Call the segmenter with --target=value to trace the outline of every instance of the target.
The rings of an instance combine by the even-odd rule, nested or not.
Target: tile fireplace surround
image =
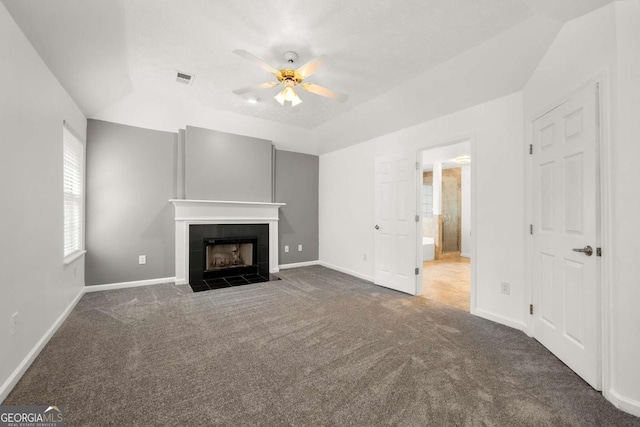
[[[188,284],[189,274],[189,226],[193,224],[269,224],[269,268],[271,274],[279,271],[278,264],[278,209],[285,203],[248,202],[230,201],[198,200],[170,199],[175,207],[175,264],[176,284]]]

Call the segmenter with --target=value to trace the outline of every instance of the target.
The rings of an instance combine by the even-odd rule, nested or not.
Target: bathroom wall
[[[422,220],[423,228],[423,236],[433,238],[437,243],[438,237],[438,227],[439,215],[434,214],[430,217],[423,216]],[[433,174],[432,170],[427,172],[423,172],[423,185],[428,185],[433,186]],[[434,190],[434,196],[436,193]]]
[[[460,207],[461,196],[460,192],[461,186],[461,172],[460,168],[451,168],[442,170],[442,253],[456,253],[460,251],[460,216],[461,212]]]
[[[470,257],[470,166],[459,168],[444,169],[442,172],[442,179],[443,187],[449,188],[442,191],[442,205],[443,213],[455,210],[454,220],[457,215],[458,224],[448,232],[456,234],[451,238],[455,240],[458,247],[446,249],[446,252],[462,252],[466,257]],[[439,226],[442,215],[434,215],[430,217],[423,216],[423,236],[434,238],[437,247],[436,252],[442,247],[442,243],[439,238]],[[423,174],[423,185],[433,185],[433,171],[425,171]]]
[[[472,240],[471,229],[471,165],[466,165],[461,168],[461,247],[460,249],[462,257],[471,258],[471,244]]]

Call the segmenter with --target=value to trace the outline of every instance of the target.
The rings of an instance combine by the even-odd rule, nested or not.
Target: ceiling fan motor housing
[[[298,57],[299,57],[297,53],[292,51],[288,51],[283,54],[283,55],[286,61],[291,64],[295,63],[298,59]]]
[[[305,79],[301,75],[294,70],[284,69],[279,71],[276,75],[277,79],[282,83],[289,81],[296,85],[301,83]]]

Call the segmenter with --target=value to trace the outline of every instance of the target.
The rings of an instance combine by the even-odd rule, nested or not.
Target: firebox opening
[[[253,274],[258,274],[258,241],[257,237],[240,237],[232,238],[228,237],[220,238],[204,238],[204,258],[203,279],[208,279]]]
[[[206,266],[205,271],[215,271],[227,268],[234,268],[250,266],[254,265],[253,255],[254,243],[250,242],[248,243],[238,243],[208,244],[206,252]]]

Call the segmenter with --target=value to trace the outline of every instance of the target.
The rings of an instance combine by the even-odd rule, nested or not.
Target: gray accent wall
[[[179,129],[178,134],[177,144],[176,151],[176,175],[177,180],[176,191],[177,199],[185,199],[185,129]]]
[[[86,205],[86,285],[117,283],[175,276],[174,207],[168,200],[177,197],[177,134],[144,129],[96,120],[89,120],[87,128]],[[138,262],[139,255],[146,255],[146,264],[141,266]]]
[[[319,156],[276,150],[275,155],[275,198],[277,202],[283,202],[287,205],[280,208],[279,232],[279,261],[280,265],[318,260],[319,232],[318,223],[319,201]],[[284,252],[284,245],[289,245],[289,253]],[[298,247],[301,243],[303,251],[299,252]]]
[[[288,264],[318,260],[318,192],[319,156],[274,150],[270,141],[192,127],[173,133],[145,129],[96,120],[89,120],[87,132],[86,231],[86,285],[118,283],[175,276],[175,242],[174,207],[168,200],[174,198],[269,202],[273,201],[287,203],[280,209],[279,234],[279,263]],[[137,258],[146,255],[146,264],[140,265]],[[291,247],[289,253],[284,252],[284,245]],[[301,243],[303,251],[297,251]]]
[[[271,141],[217,131],[187,126],[185,138],[185,199],[267,202],[272,202],[272,145]]]

